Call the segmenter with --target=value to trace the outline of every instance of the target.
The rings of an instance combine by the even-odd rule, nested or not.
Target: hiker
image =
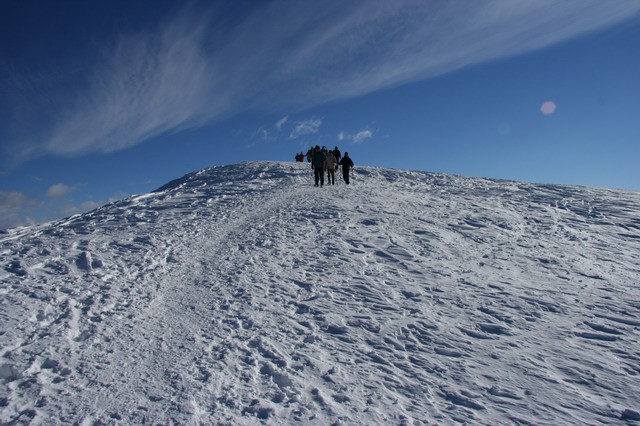
[[[349,184],[349,171],[354,165],[353,161],[351,159],[348,154],[348,152],[345,152],[343,157],[339,163],[342,167],[343,177],[344,180],[347,185]]]
[[[341,153],[338,147],[339,146],[335,146],[333,151],[332,151],[336,160],[337,163],[336,168],[336,172],[340,172],[341,167],[340,166],[341,157]]]
[[[329,151],[326,158],[326,162],[327,182],[328,184],[335,185],[335,170],[337,163],[337,161],[332,151]]]
[[[314,149],[312,146],[307,152],[306,156],[308,164],[312,162],[313,152],[314,154]]]
[[[338,164],[340,162],[341,158],[341,153],[337,146],[336,145],[333,151],[332,151],[335,158]]]
[[[326,165],[326,156],[321,150],[319,146],[316,146],[314,152],[312,156],[312,166],[314,170],[315,187],[323,187],[324,181],[324,169]]]

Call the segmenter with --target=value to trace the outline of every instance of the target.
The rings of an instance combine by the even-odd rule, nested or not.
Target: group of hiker
[[[315,187],[324,187],[324,175],[327,174],[327,184],[335,185],[335,172],[339,165],[341,166],[344,183],[349,185],[349,173],[354,164],[346,151],[343,157],[337,146],[331,151],[324,146],[321,148],[317,145],[309,149],[306,155],[306,159],[310,163],[314,173]],[[303,162],[305,157],[302,152],[296,155],[296,161]]]

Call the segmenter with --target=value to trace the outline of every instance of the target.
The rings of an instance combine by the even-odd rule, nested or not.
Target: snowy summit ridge
[[[640,195],[632,192],[499,181],[368,167],[355,168],[352,185],[314,188],[308,164],[257,162],[201,170],[172,182],[153,193],[133,197],[55,223],[13,230],[0,237],[0,386],[0,423],[77,424],[377,424],[551,424],[636,423],[640,418]]]

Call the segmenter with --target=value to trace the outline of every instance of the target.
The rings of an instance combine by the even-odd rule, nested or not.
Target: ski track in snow
[[[256,162],[208,169],[183,177],[154,193],[133,197],[51,224],[12,230],[0,236],[0,386],[0,423],[34,424],[289,424],[555,424],[634,423],[640,419],[640,195],[631,192],[489,180],[368,167],[356,168],[352,184],[314,189],[308,164]]]

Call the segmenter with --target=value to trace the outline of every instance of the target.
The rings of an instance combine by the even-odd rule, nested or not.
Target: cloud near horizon
[[[40,201],[31,198],[20,192],[14,192],[0,191],[0,230],[9,228],[31,222],[25,215],[36,210],[41,205]]]
[[[13,86],[12,109],[18,110],[28,105],[57,105],[33,116],[47,119],[21,120],[15,134],[31,134],[25,138],[14,138],[6,155],[25,160],[45,154],[72,156],[95,152],[107,153],[127,148],[158,136],[203,126],[249,109],[270,111],[301,110],[332,101],[352,98],[379,90],[433,77],[488,61],[533,51],[635,17],[640,10],[640,2],[633,0],[606,2],[599,0],[545,0],[510,2],[491,0],[470,3],[466,1],[411,0],[355,2],[332,1],[316,2],[282,0],[260,4],[230,26],[217,11],[197,13],[189,9],[168,21],[140,32],[114,35],[113,42],[104,44],[96,57],[86,58],[88,71],[74,90],[45,90],[42,95]],[[298,124],[290,136],[297,137],[312,129]],[[28,82],[20,86],[29,87],[29,75],[19,78]],[[7,81],[19,80],[15,75],[7,77]]]

